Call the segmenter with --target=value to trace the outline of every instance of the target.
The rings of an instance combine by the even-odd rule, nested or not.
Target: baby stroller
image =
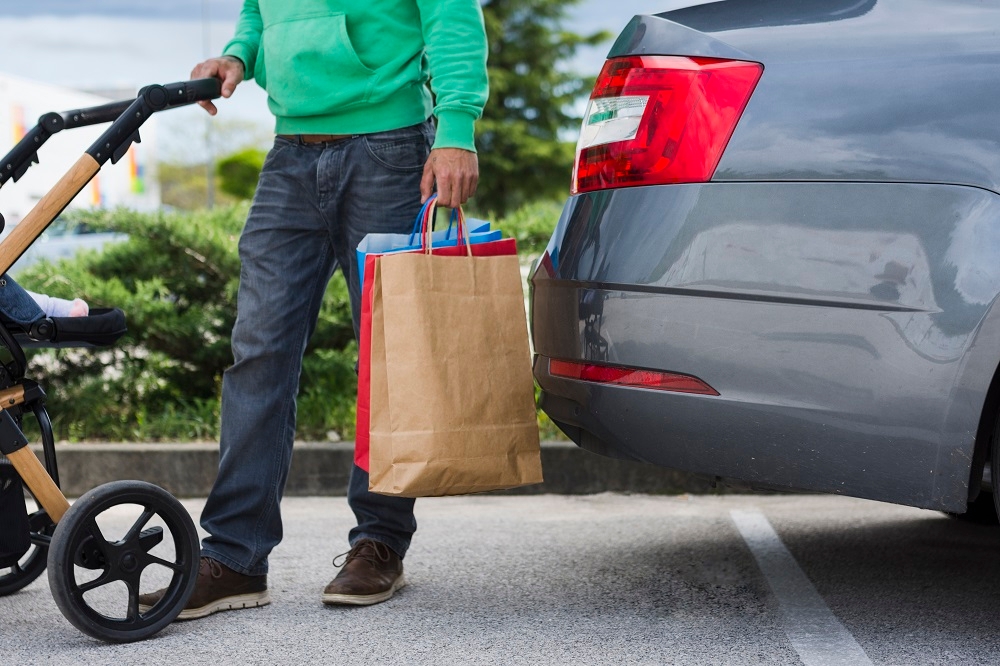
[[[0,244],[0,457],[0,596],[15,593],[48,570],[50,588],[59,609],[72,624],[90,636],[110,642],[129,642],[148,638],[174,620],[188,600],[195,583],[200,547],[195,527],[185,508],[165,490],[142,481],[117,481],[93,488],[71,505],[60,490],[52,426],[45,407],[45,395],[39,384],[26,378],[25,346],[107,346],[126,333],[124,313],[117,309],[94,309],[87,317],[61,318],[44,317],[29,295],[7,276],[6,272],[107,162],[118,163],[133,142],[139,142],[139,127],[155,112],[219,97],[220,85],[215,78],[144,87],[136,99],[62,113],[47,113],[0,162],[0,188],[9,179],[17,181],[38,158],[37,151],[50,136],[62,130],[108,122],[112,124]],[[21,423],[28,414],[38,422],[44,466],[29,448]],[[140,613],[139,594],[166,587],[162,601]],[[25,485],[37,509],[29,514]]]

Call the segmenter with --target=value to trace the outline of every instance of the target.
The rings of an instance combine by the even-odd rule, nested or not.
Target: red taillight
[[[629,368],[549,359],[549,373],[555,376],[594,382],[670,391],[708,395],[720,395],[717,391],[698,378],[687,375]]]
[[[672,56],[631,56],[608,60],[598,78],[584,121],[578,146],[572,185],[573,193],[616,187],[708,181],[712,176],[733,131],[763,71],[762,65],[753,62]]]

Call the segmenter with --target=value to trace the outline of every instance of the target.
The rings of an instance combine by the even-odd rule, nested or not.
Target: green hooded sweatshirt
[[[487,46],[479,0],[245,0],[235,36],[222,53],[239,58],[245,64],[246,78],[254,78],[267,92],[270,111],[275,115],[277,134],[360,134],[396,129],[423,122],[433,113],[438,121],[435,148],[451,147],[474,150],[473,123],[480,116],[489,92],[486,65]]]

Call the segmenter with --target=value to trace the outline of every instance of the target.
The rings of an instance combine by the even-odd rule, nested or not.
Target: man
[[[242,268],[232,340],[234,363],[223,378],[219,475],[200,520],[206,532],[195,592],[179,619],[204,617],[217,611],[267,605],[267,557],[282,537],[279,505],[287,475],[295,429],[295,402],[303,353],[316,322],[326,285],[338,265],[348,282],[356,336],[359,330],[360,294],[355,247],[370,232],[407,233],[420,207],[436,188],[441,206],[461,206],[475,191],[479,175],[472,130],[487,98],[486,40],[479,0],[383,0],[363,4],[349,0],[246,0],[232,41],[221,56],[196,65],[191,78],[217,77],[222,80],[222,96],[228,98],[241,82],[252,77],[266,89],[278,136],[266,159],[239,246]],[[339,573],[323,592],[324,604],[368,605],[386,600],[404,584],[402,561],[416,527],[412,500],[369,494],[367,473],[354,466],[347,498],[359,524],[349,533],[350,549]],[[158,592],[140,599],[143,608],[157,602]],[[211,115],[218,111],[211,102],[201,103]]]

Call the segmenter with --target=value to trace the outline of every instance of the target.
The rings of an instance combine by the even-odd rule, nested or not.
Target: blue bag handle
[[[428,208],[437,198],[436,192],[423,204],[415,220],[414,225],[409,238],[409,244],[412,245],[416,237],[421,231],[423,218]],[[445,240],[450,240],[450,235],[455,224],[458,218],[458,209],[452,209],[446,233]]]

